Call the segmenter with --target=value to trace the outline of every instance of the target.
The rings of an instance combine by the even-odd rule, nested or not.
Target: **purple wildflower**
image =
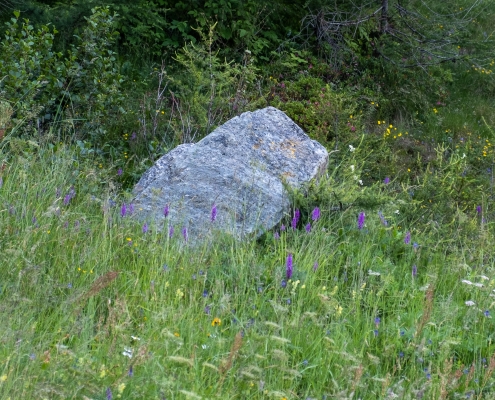
[[[309,222],[305,227],[306,232],[309,233],[311,232],[311,225]]]
[[[277,232],[275,232],[274,235],[274,239],[276,240],[280,239],[280,234]]]
[[[36,225],[37,221],[37,219],[34,215],[32,219],[32,224],[35,225]]]
[[[482,208],[481,205],[478,205],[476,208],[476,210],[479,216],[482,212]]]
[[[294,217],[296,218],[296,224],[299,221],[300,217],[301,213],[300,215],[300,210],[298,209],[296,209],[294,213]]]
[[[169,228],[169,238],[173,238],[172,237],[174,234],[174,228],[175,227],[171,226]]]
[[[293,272],[293,257],[291,253],[289,253],[287,257],[286,264],[286,274],[287,280],[291,279]]]
[[[127,207],[125,203],[123,203],[121,209],[121,216],[124,217],[126,216],[127,212]]]
[[[217,214],[217,209],[216,205],[213,205],[212,209],[211,210],[211,222],[214,222],[216,218]]]
[[[147,223],[144,223],[143,227],[142,228],[142,232],[145,234],[148,232],[149,228]]]
[[[165,219],[169,214],[169,205],[167,204],[164,208],[163,212]]]
[[[117,175],[120,176],[121,176],[123,172],[122,168],[119,168],[117,172]]]
[[[133,376],[133,366],[131,365],[128,371],[128,376],[131,377]]]
[[[137,136],[136,132],[133,132],[130,139],[133,140],[135,140]]]
[[[419,247],[419,244],[416,242],[413,243],[413,247],[416,251]]]
[[[106,400],[112,400],[113,397],[111,389],[108,387],[106,390]]]
[[[358,229],[360,230],[364,227],[365,219],[365,214],[364,212],[360,212],[358,218]]]
[[[313,266],[313,272],[317,272],[315,271],[317,270],[319,265],[318,266],[318,262],[315,262]]]
[[[286,280],[282,280],[281,285],[282,288],[286,288],[287,284]]]
[[[4,178],[0,177],[0,189],[3,185],[3,179]]]
[[[378,214],[381,221],[384,226],[388,226],[388,223],[383,214],[380,210],[378,213]]]
[[[280,231],[285,231],[286,228],[284,224],[283,223],[280,227]]]
[[[378,327],[381,321],[380,317],[376,317],[374,320],[375,325],[378,329]]]
[[[489,317],[490,315],[490,314],[489,310],[485,310],[484,313],[485,317]]]
[[[128,210],[128,214],[133,214],[134,210],[134,205],[131,203],[130,202]]]
[[[207,305],[204,310],[205,314],[210,315],[211,307]]]
[[[404,241],[404,242],[406,245],[410,244],[411,239],[411,235],[409,231],[408,231],[405,236]]]
[[[412,268],[412,276],[414,279],[417,275],[417,266],[414,264]]]
[[[388,177],[386,177],[383,182],[385,184],[389,184],[390,182],[390,178]]]
[[[63,202],[64,206],[67,206],[70,202],[71,198],[69,194],[67,194],[64,198]]]
[[[205,288],[202,294],[202,295],[204,298],[208,297],[208,292]]]
[[[320,217],[320,209],[317,207],[316,206],[312,212],[312,219],[313,221],[317,221]]]
[[[183,237],[186,242],[188,241],[188,234],[187,227],[184,226],[182,229],[182,233]]]
[[[291,223],[291,227],[294,229],[296,229],[298,223],[300,218],[300,213],[299,209],[296,209],[294,213],[294,216]]]
[[[374,332],[374,336],[376,337],[380,334],[379,333],[378,329],[376,329],[372,332]]]

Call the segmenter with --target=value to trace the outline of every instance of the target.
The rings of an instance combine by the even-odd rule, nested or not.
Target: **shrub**
[[[113,26],[116,15],[110,15],[109,8],[95,7],[87,21],[87,25],[78,39],[78,44],[69,51],[67,57],[53,51],[54,35],[58,32],[45,24],[36,31],[26,18],[21,22],[18,10],[7,26],[6,35],[0,50],[0,93],[14,108],[13,121],[16,135],[30,135],[51,132],[55,124],[63,123],[63,130],[72,133],[77,130],[79,136],[91,138],[92,142],[99,140],[106,132],[106,124],[110,117],[122,112],[121,104],[123,97],[119,90],[124,78],[119,74],[115,54],[111,49],[117,34]]]

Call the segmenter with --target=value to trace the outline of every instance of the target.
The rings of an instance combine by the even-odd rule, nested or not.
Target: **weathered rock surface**
[[[159,159],[142,177],[133,190],[134,197],[134,209],[138,218],[148,222],[155,221],[158,227],[174,226],[177,233],[186,226],[190,238],[198,239],[207,234],[209,230],[219,228],[239,237],[252,233],[259,234],[275,226],[289,210],[289,199],[283,183],[296,188],[324,173],[328,163],[328,153],[322,145],[311,139],[288,117],[281,110],[271,107],[252,112],[247,112],[230,120],[197,143],[180,145]],[[211,212],[213,205],[218,210],[215,220],[211,222]],[[164,209],[167,205],[169,210],[168,218],[164,216]]]

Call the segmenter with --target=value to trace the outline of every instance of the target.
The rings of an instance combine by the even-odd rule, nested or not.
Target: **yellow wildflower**
[[[118,388],[118,393],[121,394],[122,394],[122,393],[124,390],[126,386],[125,383],[121,383],[121,385],[120,383],[118,387],[117,390]]]

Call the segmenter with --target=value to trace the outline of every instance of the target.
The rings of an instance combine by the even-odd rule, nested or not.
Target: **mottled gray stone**
[[[328,163],[328,153],[322,145],[311,139],[284,112],[272,107],[268,107],[254,112],[247,112],[230,120],[197,143],[180,145],[159,159],[142,177],[133,190],[134,197],[134,209],[138,218],[148,222],[155,221],[158,227],[173,225],[177,233],[186,226],[192,240],[202,237],[212,229],[222,229],[240,238],[251,233],[258,235],[278,224],[289,208],[289,199],[284,183],[295,189],[324,173]],[[217,219],[211,223],[211,210],[214,204],[217,208]],[[170,212],[165,219],[163,211],[168,204]]]

